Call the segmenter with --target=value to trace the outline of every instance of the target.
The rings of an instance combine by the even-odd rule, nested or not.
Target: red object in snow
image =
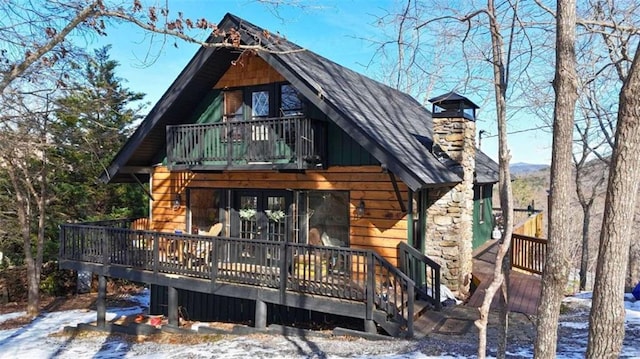
[[[162,321],[162,316],[158,316],[156,317],[151,317],[149,321],[149,324],[153,326],[157,326],[161,325]]]

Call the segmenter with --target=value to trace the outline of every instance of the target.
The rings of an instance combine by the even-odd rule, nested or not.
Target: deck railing
[[[127,218],[123,219],[117,219],[105,220],[89,222],[82,222],[83,225],[91,225],[107,227],[120,228],[126,229],[145,230],[149,230],[149,222],[148,218]]]
[[[523,270],[536,274],[542,274],[545,264],[547,240],[539,238],[513,233],[512,235],[511,252],[511,267]]]
[[[237,166],[268,164],[284,166],[291,165],[297,168],[308,168],[317,165],[321,154],[321,139],[323,135],[322,128],[317,121],[302,117],[285,117],[281,118],[267,118],[243,121],[225,121],[216,123],[167,126],[167,159],[169,168],[183,167],[188,168],[227,168]]]
[[[406,328],[409,336],[413,335],[414,281],[375,252],[365,250],[337,247],[314,246],[303,244],[273,241],[158,232],[97,225],[73,224],[60,225],[60,259],[110,266],[117,265],[158,274],[179,275],[207,280],[258,286],[362,302],[366,304],[367,319],[372,319],[374,309],[383,311]]]
[[[543,222],[544,214],[541,210],[529,209],[514,209],[514,225],[510,253],[511,267],[535,274],[542,274],[546,253],[547,240],[541,237],[543,234]],[[494,210],[494,216],[502,216],[502,212],[499,208]]]
[[[437,310],[441,310],[441,304],[440,277],[441,269],[440,265],[417,250],[409,245],[405,242],[400,242],[398,246],[398,255],[399,267],[403,273],[407,274],[416,284],[416,288],[419,297],[427,299]]]

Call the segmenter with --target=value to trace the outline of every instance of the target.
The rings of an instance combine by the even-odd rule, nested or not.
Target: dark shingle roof
[[[476,177],[475,181],[482,184],[489,183],[494,183],[498,181],[499,175],[499,169],[498,164],[482,151],[478,150],[476,153]]]
[[[264,30],[235,16],[227,14],[220,24],[221,28],[245,29],[243,39],[246,44],[258,40],[271,51],[262,51],[257,54],[278,71],[318,108],[384,165],[414,190],[427,186],[452,184],[460,181],[458,174],[441,163],[431,152],[431,113],[412,97],[335,63],[323,57],[276,36],[263,37]],[[201,77],[199,72],[208,69],[189,70],[193,60],[173,84],[144,122],[155,118],[154,127],[160,126],[163,132],[166,124],[176,123],[176,119],[167,118],[162,114],[158,117],[156,109],[165,101],[184,102],[184,96],[200,98],[189,87],[175,86],[178,82],[194,82],[181,80],[183,76]],[[231,52],[227,49],[200,49],[193,59],[202,58],[198,63],[211,66],[210,62],[217,64],[218,70],[206,77],[210,84],[215,83],[215,76],[220,76],[228,67],[229,57],[222,54]],[[485,169],[483,173],[489,174],[494,167],[497,174],[497,165],[485,155],[477,155],[476,163]],[[185,109],[184,105],[167,103],[162,106],[173,106],[177,109]],[[119,155],[113,163],[132,161]],[[163,144],[155,150],[161,152],[165,149]],[[491,177],[481,177],[490,182]],[[118,176],[117,171],[111,174]]]

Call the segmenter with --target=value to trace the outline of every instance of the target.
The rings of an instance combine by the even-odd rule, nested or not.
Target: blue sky
[[[221,20],[225,13],[230,12],[273,32],[277,32],[303,47],[320,54],[342,65],[374,78],[379,69],[371,66],[367,67],[375,52],[375,46],[362,38],[379,38],[381,30],[376,26],[376,18],[396,9],[397,1],[347,0],[302,1],[306,8],[280,7],[276,11],[262,4],[246,0],[219,0],[215,1],[193,0],[173,0],[168,3],[173,15],[180,11],[190,18],[204,18],[214,22]],[[94,47],[111,44],[111,57],[119,62],[118,75],[126,80],[128,88],[147,94],[146,100],[154,104],[167,89],[197,50],[197,46],[172,39],[164,39],[158,35],[153,36],[132,25],[113,22],[107,28],[108,36],[104,37],[87,39],[87,47]],[[539,130],[520,132],[509,136],[512,157],[511,162],[550,163],[551,136],[548,131]],[[493,111],[483,111],[477,124],[477,131],[484,130],[489,134],[482,139],[482,150],[497,160],[497,138],[493,135],[497,134]],[[539,121],[530,119],[511,121],[509,131],[514,132],[539,126]],[[461,93],[478,104],[494,102],[479,98],[471,93]],[[441,89],[444,94],[452,89]]]

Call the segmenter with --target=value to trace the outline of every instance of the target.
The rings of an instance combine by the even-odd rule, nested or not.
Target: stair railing
[[[441,281],[441,266],[437,263],[406,243],[407,242],[400,242],[397,248],[398,252],[398,266],[402,272],[406,274],[416,285],[416,293],[418,297],[423,298],[433,304],[436,310],[441,310],[441,293],[440,289]]]

